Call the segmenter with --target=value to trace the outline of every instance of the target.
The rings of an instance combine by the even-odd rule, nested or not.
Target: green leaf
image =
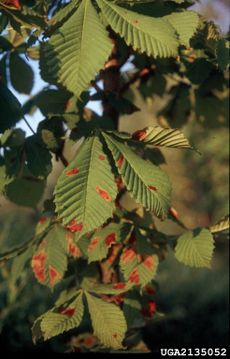
[[[31,264],[35,276],[40,283],[48,286],[52,288],[62,279],[67,268],[67,240],[66,235],[67,233],[65,229],[59,225],[56,224],[51,228],[43,239],[38,248],[36,252],[33,256]]]
[[[95,232],[90,239],[90,240],[87,252],[88,254],[88,262],[90,263],[94,261],[99,261],[107,257],[108,252],[110,247],[114,244],[124,241],[130,231],[131,227],[129,224],[119,223],[111,223],[103,228]]]
[[[216,223],[209,228],[210,232],[212,233],[216,233],[227,230],[227,228],[228,230],[230,226],[229,223],[229,215],[227,215],[221,219]]]
[[[123,274],[126,281],[130,284],[136,285],[140,285],[143,287],[154,279],[158,266],[159,261],[157,255],[147,255],[141,256],[138,254],[131,248],[125,247],[122,253],[120,260],[120,269]]]
[[[57,25],[59,26],[69,18],[77,9],[79,5],[80,1],[78,0],[72,0],[72,1],[63,7],[57,12],[54,15],[49,22],[50,25]]]
[[[104,152],[102,144],[98,136],[94,136],[87,139],[80,148],[75,158],[63,172],[59,178],[55,190],[55,202],[58,215],[72,232],[80,232],[82,235],[93,230],[106,222],[107,219],[111,217],[115,208],[114,201],[117,194],[117,187],[114,178],[107,156]]]
[[[26,61],[23,60],[17,53],[13,52],[10,55],[10,60],[9,64],[10,68],[10,77],[12,85],[17,92],[24,94],[30,94],[32,90],[33,86],[34,79],[34,75],[33,71]]]
[[[55,308],[49,311],[36,320],[32,329],[33,335],[33,339],[35,340],[39,339],[38,330],[37,326],[39,327],[45,341],[53,337],[62,333],[78,327],[81,323],[83,317],[84,311],[84,306],[82,298],[82,292],[77,297],[77,298],[70,302],[68,302],[67,306],[60,307],[58,310],[60,312],[54,312]]]
[[[123,339],[127,330],[127,325],[123,313],[119,307],[113,304],[105,302],[101,299],[91,295],[89,293],[85,292],[94,333],[99,339],[104,346],[115,349],[123,348],[122,343]]]
[[[0,81],[0,104],[1,114],[0,129],[0,133],[4,132],[5,130],[10,128],[12,127],[21,119],[22,115],[21,110],[21,106],[18,100],[17,99],[4,83]]]
[[[99,6],[105,19],[115,32],[119,34],[125,40],[127,44],[132,46],[136,50],[142,53],[145,52],[150,56],[159,57],[167,57],[174,56],[178,53],[177,49],[179,44],[174,29],[170,23],[160,18],[156,18],[145,16],[118,6],[106,0],[96,0]]]
[[[192,38],[196,31],[199,24],[199,18],[198,14],[192,11],[184,11],[180,12],[175,12],[171,14],[164,17],[175,29],[178,35],[179,35],[179,39],[182,45],[189,47],[190,43],[190,39]]]
[[[186,265],[193,267],[205,267],[210,268],[210,263],[212,258],[214,247],[214,243],[213,238],[209,230],[203,229],[198,228],[193,231],[189,231],[185,233],[178,238],[177,243],[175,249],[175,255],[178,261],[183,263]]]
[[[44,146],[38,135],[32,135],[26,139],[25,149],[26,153],[27,163],[28,168],[34,176],[39,177],[39,176],[43,177],[47,177],[50,172],[51,172],[52,168],[51,155],[47,148]]]
[[[95,9],[90,0],[83,0],[77,10],[50,39],[49,42],[42,46],[42,51],[41,68],[43,78],[49,82],[60,83],[66,87],[70,91],[79,97],[83,91],[89,87],[91,81],[104,65],[110,54],[112,49],[112,43],[109,38],[106,30],[102,24]]]
[[[164,128],[159,126],[156,126],[152,127],[150,126],[138,131],[136,131],[133,135],[133,139],[135,139],[143,142],[147,144],[150,144],[155,146],[177,148],[193,149],[188,140],[184,135],[179,129]]]
[[[136,201],[144,206],[148,209],[155,212],[157,216],[164,218],[167,216],[168,210],[170,205],[171,187],[168,176],[158,167],[144,160],[140,157],[128,146],[118,141],[111,135],[103,133],[106,142],[111,152],[119,172],[127,188]]]

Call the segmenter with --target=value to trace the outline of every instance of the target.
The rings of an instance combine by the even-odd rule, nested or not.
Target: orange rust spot
[[[101,239],[100,237],[94,237],[91,241],[89,246],[88,247],[88,252],[90,252],[94,250],[98,244]]]
[[[150,185],[147,187],[151,190],[152,190],[156,191],[157,189],[154,185]]]
[[[120,168],[122,165],[124,160],[124,156],[122,155],[121,155],[116,162],[118,167]]]
[[[151,270],[152,268],[153,270],[154,264],[154,258],[151,256],[147,256],[149,257],[146,257],[143,263],[146,268]]]
[[[134,21],[133,19],[133,24],[138,24],[139,22],[139,21],[135,19]]]
[[[138,284],[140,283],[140,278],[138,268],[135,268],[130,275],[129,280],[131,283]]]
[[[105,238],[105,242],[108,247],[109,247],[113,244],[116,243],[116,233],[112,233],[110,234]]]
[[[98,186],[96,187],[96,191],[105,201],[110,202],[112,202],[112,198],[108,193],[108,192]]]
[[[135,132],[134,132],[132,136],[132,138],[139,141],[143,140],[146,136],[147,134],[145,130],[139,130]]]
[[[66,176],[70,177],[74,175],[79,173],[79,169],[78,168],[74,168],[66,172]]]
[[[3,2],[3,5],[10,6],[8,7],[14,8],[18,10],[22,9],[21,8],[20,1],[18,0],[7,0]]]
[[[36,278],[38,278],[36,279],[42,283],[45,282],[46,277],[45,272],[45,263],[47,256],[47,255],[44,250],[41,250],[40,252],[32,257],[32,260],[31,265]]]
[[[101,160],[105,160],[106,158],[106,156],[102,155],[100,155],[97,157]]]
[[[145,290],[148,295],[154,295],[155,293],[155,291],[151,286],[147,285],[146,287],[145,285]]]
[[[67,233],[66,237],[68,246],[68,252],[75,258],[79,258],[81,256],[81,252],[78,246],[74,243],[74,239],[72,233]]]
[[[116,334],[115,332],[112,336],[115,338],[119,337],[118,336],[117,332]]]
[[[155,311],[156,313],[156,303],[154,301],[150,300],[148,302],[148,307],[149,313],[152,315]]]
[[[111,67],[117,67],[119,64],[118,60],[115,58],[114,58],[110,60],[105,64],[104,68],[107,69]]]
[[[136,242],[136,236],[134,231],[133,231],[130,236],[129,240],[129,244],[132,244]]]
[[[71,232],[78,232],[82,231],[83,227],[83,224],[81,223],[77,223],[77,221],[78,220],[74,219],[67,225],[67,229]]]
[[[41,216],[38,223],[40,224],[44,224],[46,222],[47,218],[46,216]]]
[[[84,339],[84,340],[83,344],[88,347],[91,347],[97,343],[97,342],[96,338],[95,338],[91,336],[87,337]]]
[[[119,283],[115,283],[113,286],[114,289],[123,289],[127,286],[126,285],[125,283],[117,282]]]
[[[149,74],[150,73],[150,69],[146,68],[145,67],[142,71],[141,69],[140,76],[143,77],[144,77],[144,76]]]
[[[62,275],[52,266],[50,264],[48,269],[50,281],[51,286],[54,286],[62,277]]]
[[[68,307],[70,308],[62,309],[60,310],[59,313],[64,315],[68,315],[66,316],[72,317],[74,314],[76,310],[75,309],[75,308]]]
[[[123,183],[121,177],[115,176],[115,181],[118,189],[120,189],[122,187]]]
[[[124,250],[121,256],[121,261],[122,263],[131,262],[136,259],[136,254],[134,250],[130,248],[128,248]]]
[[[169,210],[169,212],[175,219],[179,220],[179,217],[178,213],[175,208],[171,207]]]

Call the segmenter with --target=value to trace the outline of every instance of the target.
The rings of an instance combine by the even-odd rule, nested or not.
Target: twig
[[[34,135],[35,133],[35,132],[25,117],[24,115],[23,118],[23,119],[30,130]]]

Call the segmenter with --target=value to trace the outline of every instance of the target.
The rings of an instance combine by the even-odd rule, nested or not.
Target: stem
[[[25,117],[24,115],[23,118],[23,119],[26,124],[32,133],[35,134],[35,132]]]

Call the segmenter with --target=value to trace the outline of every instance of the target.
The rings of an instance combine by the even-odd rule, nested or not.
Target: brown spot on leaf
[[[90,347],[94,346],[97,342],[96,338],[93,337],[93,336],[89,336],[85,338],[83,342],[84,345],[88,347]]]
[[[46,216],[41,216],[38,223],[40,224],[44,224],[46,222],[47,218]]]
[[[67,225],[67,229],[71,232],[78,232],[82,231],[83,227],[83,224],[81,223],[77,223],[77,221],[78,220],[74,219]]]
[[[69,308],[62,309],[62,307],[59,311],[59,313],[65,315],[69,317],[72,317],[74,314],[76,310],[77,309],[73,308],[69,307]]]
[[[124,156],[122,155],[121,155],[116,162],[117,166],[120,168],[122,165],[124,160]]]
[[[72,168],[72,169],[66,172],[66,176],[70,177],[74,175],[79,173],[79,169],[77,168]]]
[[[115,283],[113,286],[114,289],[123,289],[127,286],[126,285],[125,283],[117,282],[119,283]]]
[[[154,185],[150,185],[147,187],[151,190],[152,190],[156,191],[157,189]]]
[[[109,234],[107,237],[106,235],[105,242],[106,244],[109,248],[112,244],[116,243],[116,233],[113,233]]]
[[[44,250],[42,250],[37,254],[35,254],[32,258],[32,260],[31,265],[36,278],[37,278],[38,281],[42,283],[45,282],[46,278],[45,267],[45,263],[47,256],[47,255]]]
[[[74,258],[78,258],[82,255],[80,250],[78,246],[74,243],[74,238],[72,233],[67,233],[66,237],[67,241],[68,249],[68,253],[70,253]]]
[[[49,273],[50,285],[53,286],[62,278],[62,276],[53,266],[49,265],[48,271]]]
[[[96,237],[92,238],[92,239],[89,246],[88,247],[88,252],[92,252],[97,246],[99,242],[101,239],[100,237]]]
[[[105,156],[101,154],[101,155],[98,156],[99,160],[103,160],[102,161],[106,159],[106,156]]]
[[[112,198],[107,191],[98,186],[96,188],[96,192],[106,201],[108,202],[112,202]]]
[[[154,266],[154,258],[151,256],[147,256],[144,261],[143,263],[146,268],[150,270],[152,270]]]
[[[123,184],[121,177],[117,176],[115,176],[115,181],[118,189],[122,188]]]
[[[154,301],[150,300],[148,302],[148,307],[149,313],[153,314],[154,313],[156,312],[156,303]]]
[[[20,0],[5,0],[7,1],[3,1],[3,5],[7,6],[11,8],[19,10],[21,9]]]
[[[138,268],[135,268],[130,275],[129,280],[131,283],[138,284],[140,283],[140,278]]]
[[[139,130],[135,132],[134,132],[132,136],[132,138],[139,141],[143,140],[146,136],[147,134],[145,130]]]
[[[149,285],[147,285],[146,287],[145,285],[145,290],[148,295],[154,295],[155,293],[155,292],[154,288]]]
[[[128,248],[124,250],[121,256],[121,262],[124,263],[131,262],[136,259],[136,255],[135,251],[131,248]]]

